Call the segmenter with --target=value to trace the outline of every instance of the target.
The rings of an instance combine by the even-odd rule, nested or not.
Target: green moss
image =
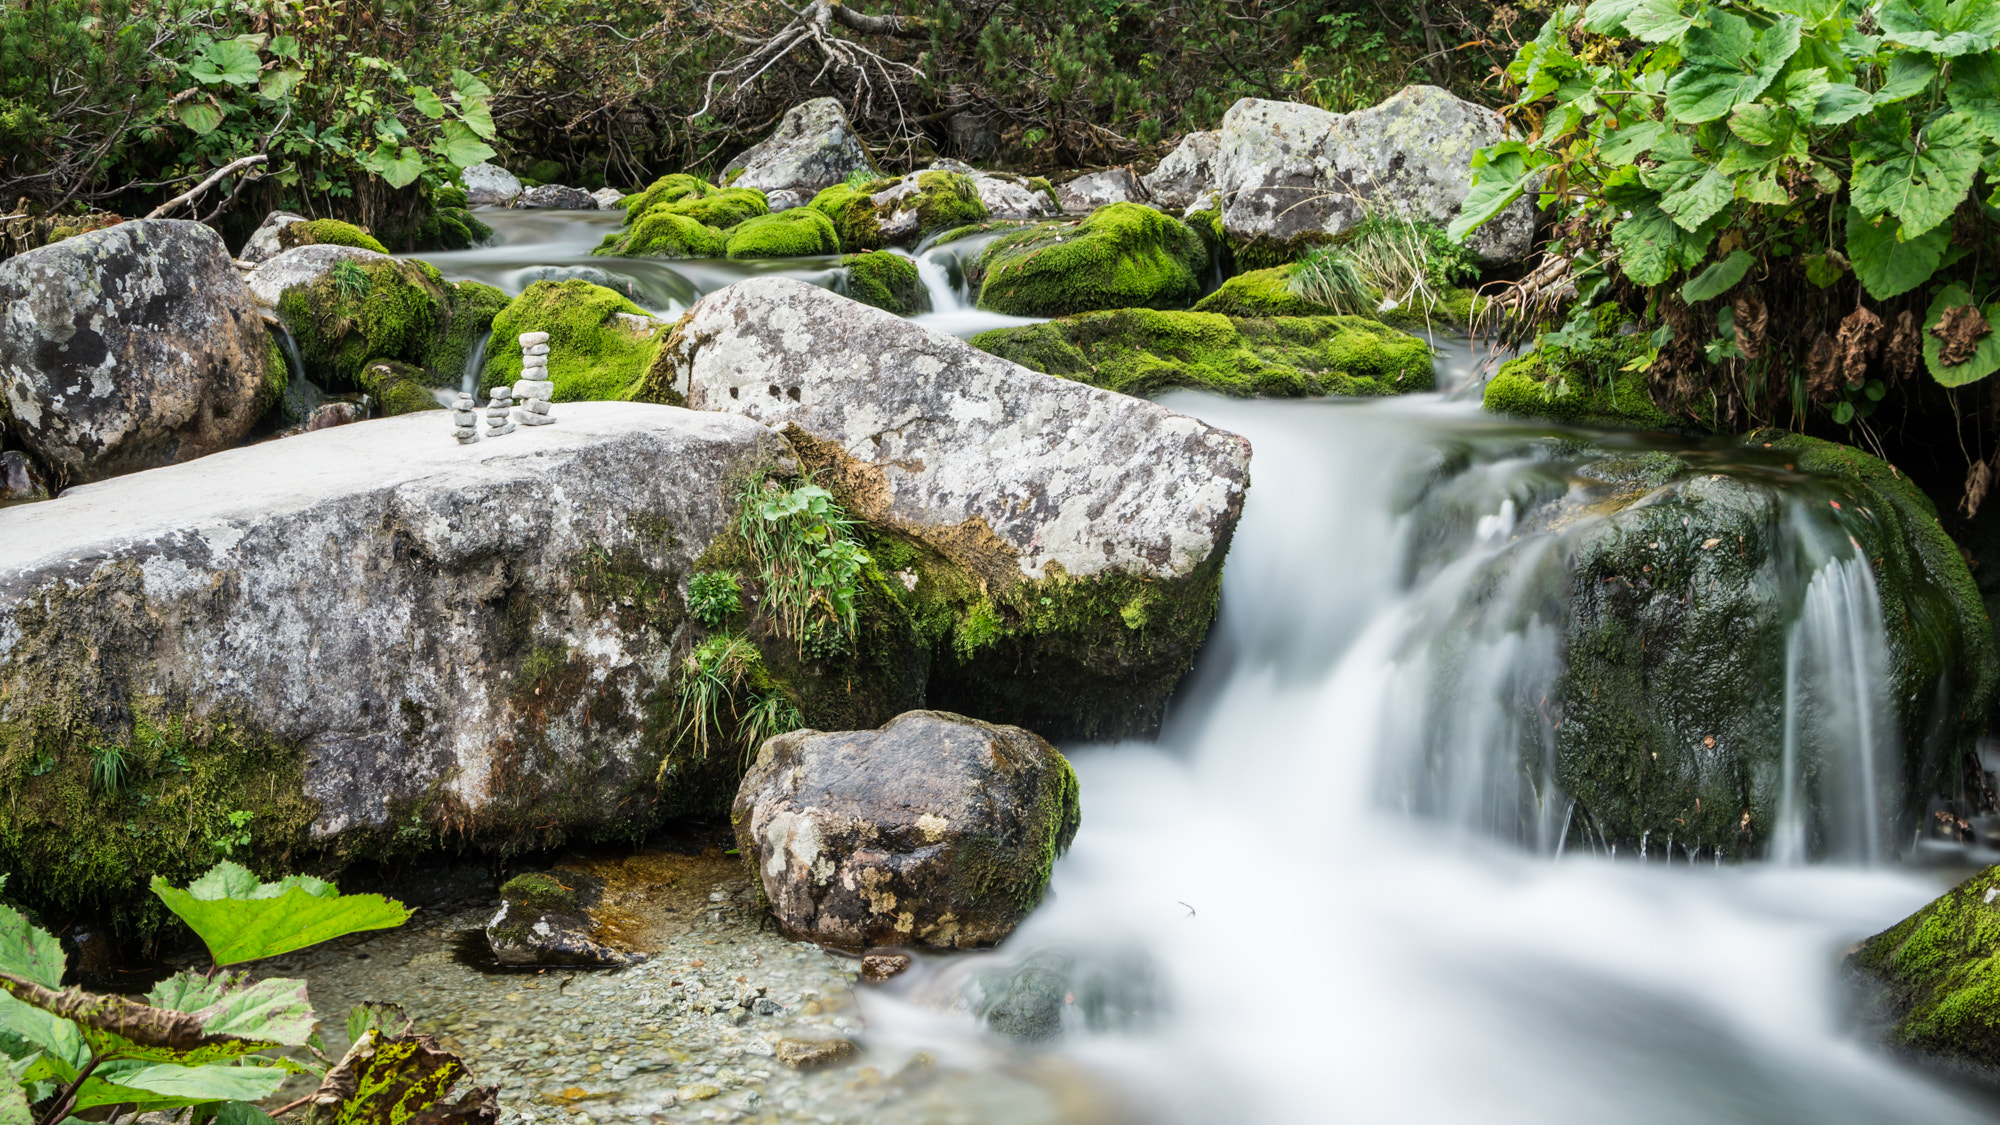
[[[933,233],[984,221],[989,214],[978,194],[976,186],[970,178],[959,173],[940,171],[918,172],[915,209],[918,219],[916,238],[920,239]],[[907,200],[899,202],[899,206],[907,210],[911,204]]]
[[[712,228],[726,229],[753,218],[769,214],[768,201],[762,193],[754,189],[738,188],[725,188],[706,195],[684,197],[672,202],[660,204],[644,214],[662,212],[683,215]]]
[[[386,254],[388,249],[367,231],[355,225],[332,219],[317,219],[288,224],[279,230],[278,239],[281,246],[286,249],[307,245],[339,245],[360,248]]]
[[[1294,263],[1315,247],[1333,241],[1332,237],[1315,231],[1291,241],[1280,243],[1262,239],[1229,242],[1229,249],[1237,268],[1247,271],[1257,271]]]
[[[1235,317],[1314,316],[1328,315],[1332,310],[1293,294],[1288,286],[1293,267],[1286,265],[1239,274],[1230,278],[1194,306],[1195,310]]]
[[[1852,964],[1883,981],[1886,1005],[1894,1022],[1888,1036],[1898,1045],[1991,1067],[2000,1066],[2000,909],[1991,901],[2000,890],[2000,867],[1990,867],[1968,879],[1915,914],[1863,943],[1852,956]]]
[[[581,912],[582,905],[575,890],[548,873],[524,873],[509,880],[500,887],[499,892],[501,898],[530,915],[551,913],[575,915]]]
[[[306,374],[327,389],[359,389],[362,364],[372,360],[392,360],[427,367],[450,326],[451,314],[445,282],[433,267],[410,259],[367,262],[359,267],[367,280],[363,292],[341,287],[332,272],[305,286],[296,286],[281,295],[277,311],[294,336]]]
[[[972,340],[977,347],[1036,370],[1129,394],[1149,395],[1180,386],[1231,394],[1288,397],[1307,395],[1367,396],[1431,389],[1434,382],[1430,349],[1423,341],[1366,319],[1353,317],[1277,318],[1235,320],[1210,313],[1130,309],[1077,315],[1044,323],[989,331]]]
[[[491,331],[493,320],[511,300],[504,292],[496,287],[473,281],[447,283],[446,295],[450,316],[444,334],[431,351],[426,364],[426,376],[429,386],[456,387],[461,385],[467,364],[479,340]]]
[[[661,209],[643,214],[629,229],[608,234],[592,254],[677,259],[715,258],[723,256],[723,238],[721,233],[686,215]]]
[[[555,384],[555,402],[620,400],[651,365],[660,338],[648,316],[645,325],[619,320],[619,314],[646,318],[646,313],[617,292],[579,280],[534,282],[493,319],[494,338],[508,342],[528,331],[550,332],[549,377]],[[518,347],[489,347],[480,380],[481,398],[494,386],[509,386],[521,376],[521,358]]]
[[[1188,305],[1200,295],[1200,278],[1207,266],[1207,253],[1199,237],[1180,221],[1138,204],[1118,203],[1103,207],[1079,223],[1047,223],[994,240],[982,253],[974,270],[982,278],[978,307],[1018,315],[1050,316],[1112,308],[1170,308]]]
[[[375,398],[383,416],[395,416],[427,410],[443,409],[427,384],[423,369],[393,360],[373,360],[364,364],[360,378],[362,389]]]
[[[846,294],[857,301],[901,315],[910,315],[922,311],[926,304],[925,293],[914,261],[900,255],[879,251],[870,253],[849,255],[841,259],[841,265],[846,271]]]
[[[621,201],[629,223],[648,213],[656,205],[675,202],[688,197],[699,197],[719,190],[715,186],[689,174],[677,173],[661,177],[644,190]]]
[[[266,373],[255,411],[260,415],[280,405],[289,386],[289,362],[275,331],[266,333],[265,363]],[[7,420],[0,416],[0,424]]]
[[[841,248],[838,235],[832,222],[823,213],[808,207],[754,217],[724,232],[726,257],[733,259],[793,257],[838,254]]]
[[[1696,423],[1667,414],[1652,402],[1643,371],[1623,369],[1646,350],[1642,334],[1609,346],[1583,350],[1540,349],[1504,364],[1486,385],[1483,406],[1489,412],[1525,418],[1539,418],[1569,424],[1661,430],[1687,429]]]
[[[834,227],[841,247],[850,252],[856,252],[880,249],[887,245],[872,201],[868,193],[846,184],[835,184],[817,193],[807,207],[827,217]]]

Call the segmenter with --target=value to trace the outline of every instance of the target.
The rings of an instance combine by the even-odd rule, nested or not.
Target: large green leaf
[[[1598,159],[1608,164],[1619,165],[1629,164],[1648,151],[1665,136],[1668,128],[1665,123],[1648,120],[1627,123],[1599,140],[1596,153]]]
[[[296,875],[274,883],[264,883],[242,866],[225,861],[182,891],[155,875],[151,889],[205,941],[216,966],[226,966],[282,954],[351,933],[399,926],[413,913],[400,903],[375,895],[340,895],[331,883]]]
[[[23,1087],[17,1081],[7,1081],[0,1085],[0,1125],[32,1125],[33,1119],[28,1100]]]
[[[305,71],[296,67],[286,67],[265,72],[260,79],[259,92],[262,97],[275,101],[287,97],[305,76]]]
[[[461,100],[490,98],[493,92],[489,86],[475,76],[461,69],[455,69],[451,75],[455,94]]]
[[[1801,20],[1790,15],[1754,35],[1745,19],[1730,13],[1712,14],[1709,27],[1689,30],[1683,49],[1685,68],[1675,75],[1666,87],[1668,113],[1679,122],[1697,123],[1715,120],[1762,95],[1799,47]]]
[[[1630,214],[1612,230],[1612,240],[1620,252],[1620,267],[1637,285],[1646,286],[1662,285],[1676,271],[1698,263],[1712,235],[1710,231],[1691,233],[1684,231],[1653,202],[1633,206]]]
[[[1684,14],[1676,0],[1594,0],[1585,11],[1584,25],[1587,30],[1606,35],[1627,34],[1651,43],[1665,42],[1683,34],[1706,14],[1702,5],[1697,5],[1695,14]]]
[[[1990,140],[2000,141],[2000,62],[1990,55],[1976,55],[1962,58],[1954,64],[1953,78],[1947,89],[1947,95],[1952,108],[1966,118]]]
[[[212,132],[220,125],[223,115],[219,109],[205,101],[191,101],[175,107],[175,114],[184,125],[198,135],[206,135]]]
[[[23,977],[51,988],[60,988],[67,961],[58,940],[47,932],[31,924],[21,913],[0,903],[0,971]]]
[[[1527,162],[1527,147],[1519,141],[1509,141],[1475,151],[1471,160],[1473,181],[1457,215],[1449,225],[1449,235],[1455,241],[1462,242],[1476,228],[1500,213],[1526,190],[1532,170]]]
[[[485,99],[466,99],[459,108],[458,117],[479,137],[489,141],[495,138],[496,130],[488,103]]]
[[[20,977],[0,973],[0,990],[7,998],[0,1006],[0,1018],[7,1030],[70,1060],[78,1057],[77,1038],[99,1058],[135,1059],[192,1065],[238,1057],[280,1046],[299,1046],[308,1042],[312,1017],[305,1003],[303,981],[275,979],[248,986],[236,975],[213,997],[183,987],[170,999],[187,1005],[207,998],[210,1002],[192,1011],[156,1006],[120,996],[96,994],[75,988],[55,991]]]
[[[418,85],[411,89],[413,105],[425,116],[434,120],[444,116],[445,106],[442,100],[430,86]]]
[[[1755,256],[1744,250],[1736,250],[1720,261],[1712,264],[1686,283],[1682,289],[1683,300],[1691,303],[1709,300],[1722,295],[1737,284],[1755,262]]]
[[[1980,340],[1973,355],[1957,365],[1946,367],[1939,361],[1944,342],[1928,329],[1937,324],[1947,309],[1975,303],[1972,294],[1956,283],[1945,287],[1935,296],[1924,317],[1923,354],[1927,368],[1937,382],[1948,387],[1962,386],[1985,378],[2000,370],[2000,331],[1990,332]],[[2000,302],[1995,302],[1980,310],[1989,324],[2000,324]]]
[[[205,1100],[258,1100],[274,1092],[285,1081],[288,1071],[277,1067],[240,1066],[217,1064],[191,1067],[171,1064],[157,1064],[122,1076],[122,1085],[167,1096]]]
[[[1667,193],[1659,202],[1660,208],[1673,217],[1674,221],[1686,231],[1695,231],[1730,203],[1734,196],[1734,179],[1711,167],[1700,177],[1684,187]]]
[[[495,151],[480,140],[472,130],[461,122],[448,120],[442,123],[441,138],[429,147],[455,167],[461,169],[487,160],[496,155]]]
[[[1876,12],[1887,42],[1944,57],[1954,57],[1990,51],[2000,39],[2000,8],[1990,0],[1885,0]]]
[[[1871,138],[1855,142],[1853,149],[1855,164],[1850,184],[1851,202],[1870,215],[1893,213],[1902,224],[1902,236],[1907,239],[1931,229],[1950,217],[1969,192],[1983,155],[1983,137],[1969,116],[1954,112],[1934,120],[1924,131],[1921,145],[1904,134],[1893,143]]]
[[[171,1011],[195,1013],[201,1017],[201,1032],[210,1035],[225,1035],[276,1042],[288,1046],[305,1045],[311,1034],[314,1022],[304,980],[271,978],[251,982],[246,974],[224,973],[211,978],[186,970],[159,982],[146,998],[152,1006]]]
[[[222,83],[241,86],[256,82],[260,65],[257,50],[250,44],[233,39],[214,42],[194,63],[188,66],[188,73],[199,82],[212,85]]]
[[[72,1022],[17,999],[0,990],[0,1029],[43,1052],[44,1056],[54,1067],[57,1077],[65,1081],[73,1080],[78,1069],[88,1063],[90,1050],[77,1026]]]
[[[1937,269],[1948,244],[1946,231],[1939,227],[1907,241],[1897,237],[1898,224],[1891,216],[1872,221],[1858,208],[1849,206],[1846,234],[1846,254],[1857,276],[1870,296],[1880,300],[1905,293],[1928,280]]]
[[[413,145],[396,146],[384,144],[371,152],[364,160],[365,165],[382,177],[393,188],[401,188],[416,180],[422,173],[424,166],[422,153]]]

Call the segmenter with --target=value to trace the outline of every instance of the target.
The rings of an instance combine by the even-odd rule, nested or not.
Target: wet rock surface
[[[1065,758],[1034,733],[939,712],[918,711],[901,714],[878,730],[829,733],[797,731],[768,740],[738,792],[732,815],[741,849],[758,871],[776,923],[788,935],[854,950],[894,942],[951,949],[996,945],[1040,900],[1054,861],[1068,846],[1081,818],[1077,781]]]
[[[552,210],[602,210],[598,198],[584,189],[555,184],[543,184],[524,190],[512,205],[518,208]]]
[[[363,248],[329,244],[316,244],[296,247],[268,256],[243,279],[257,303],[267,308],[276,308],[286,290],[296,287],[309,286],[332,271],[338,262],[349,261],[365,264],[385,263],[391,260],[388,256]]]
[[[523,187],[518,178],[505,169],[493,164],[483,162],[464,168],[459,177],[466,191],[468,203],[472,205],[490,205],[509,206],[523,193]]]
[[[591,915],[604,899],[604,881],[587,872],[558,868],[548,872],[523,874],[501,885],[501,906],[483,929],[495,961],[506,966],[544,965],[606,967],[635,964],[647,959],[644,953],[618,949],[597,940],[595,936],[603,927]]]
[[[240,442],[283,384],[275,347],[219,236],[202,224],[174,220],[139,220],[89,232],[0,261],[0,386],[15,435],[38,459],[73,480],[90,481],[202,457]]]
[[[804,102],[789,109],[769,138],[734,157],[722,172],[722,182],[733,187],[753,188],[762,191],[790,190],[806,195],[845,180],[852,172],[872,169],[867,150],[835,98],[827,97]]]

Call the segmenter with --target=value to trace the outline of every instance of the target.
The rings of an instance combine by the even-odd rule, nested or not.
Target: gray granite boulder
[[[1065,213],[1088,213],[1108,204],[1123,202],[1146,203],[1150,201],[1148,193],[1129,168],[1119,167],[1076,177],[1056,187],[1057,200]]]
[[[769,138],[739,154],[725,166],[721,181],[729,186],[752,188],[768,193],[779,190],[793,190],[809,198],[814,192],[843,181],[853,172],[873,168],[866,146],[852,127],[836,98],[822,97],[791,107]]]
[[[270,212],[246,241],[241,253],[237,254],[237,260],[254,266],[265,262],[281,253],[284,249],[279,240],[279,231],[293,223],[305,221],[304,216],[282,210]]]
[[[620,210],[625,197],[624,193],[615,188],[605,187],[589,193],[597,208],[601,210]]]
[[[524,190],[515,200],[511,206],[526,209],[577,210],[602,210],[599,200],[584,189],[555,184],[543,184]]]
[[[522,194],[523,186],[512,173],[494,164],[482,162],[467,167],[461,171],[460,180],[466,191],[468,203],[472,205],[487,205],[510,206]]]
[[[971,177],[981,202],[992,219],[1033,219],[1054,217],[1060,213],[1058,205],[1048,192],[1031,184],[1026,178],[1010,174],[974,172]]]
[[[1242,504],[1250,453],[1247,440],[1144,400],[1046,376],[980,351],[964,341],[796,280],[770,277],[733,284],[699,300],[659,357],[691,407],[741,414],[792,434],[804,458],[858,515],[913,540],[937,575],[915,566],[907,581],[921,599],[931,579],[956,608],[967,637],[932,667],[929,703],[1061,736],[1148,731],[1207,632],[1222,560]]]
[[[1210,130],[1189,133],[1151,172],[1140,180],[1153,202],[1166,209],[1184,209],[1196,202],[1211,186],[1213,161],[1220,144],[1220,132]]]
[[[0,388],[17,439],[43,463],[69,481],[89,481],[204,456],[240,442],[282,387],[285,374],[277,350],[219,235],[199,223],[175,220],[138,220],[86,233],[0,261]]]
[[[350,260],[365,264],[390,261],[389,256],[363,248],[329,244],[313,244],[286,250],[264,261],[243,278],[249,292],[258,305],[275,309],[284,292],[296,286],[308,286],[333,269],[337,261]]]
[[[1212,160],[1209,187],[1222,192],[1224,231],[1235,243],[1287,248],[1355,226],[1372,211],[1449,225],[1470,189],[1472,152],[1506,137],[1500,115],[1433,86],[1411,85],[1373,108],[1342,115],[1295,103],[1243,98],[1226,113]],[[1531,199],[1523,198],[1477,231],[1468,244],[1486,262],[1497,264],[1520,260],[1531,251],[1536,220]]]
[[[778,926],[787,936],[858,951],[882,944],[974,949],[999,943],[1041,899],[1055,859],[1067,848],[1080,822],[1079,788],[1070,765],[1047,741],[1031,732],[931,710],[899,714],[878,730],[838,732],[796,731],[767,740],[740,786],[731,815],[739,847],[758,876]]]

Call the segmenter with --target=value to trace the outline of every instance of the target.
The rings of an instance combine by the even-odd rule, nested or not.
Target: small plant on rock
[[[360,263],[351,259],[342,259],[333,264],[329,275],[336,292],[344,298],[356,299],[366,296],[371,286],[370,276]]]
[[[871,559],[852,535],[854,523],[826,490],[808,481],[787,489],[773,482],[752,482],[741,498],[738,527],[759,564],[765,602],[775,614],[780,632],[796,641],[801,655],[836,652],[849,644],[855,627],[860,575]]]
[[[711,744],[724,741],[732,729],[746,757],[768,737],[805,725],[802,716],[790,699],[778,688],[759,689],[763,659],[753,643],[738,634],[722,633],[704,640],[684,659],[678,693],[677,725],[680,737],[692,742],[696,756],[707,758]],[[662,774],[669,764],[663,761]]]
[[[1367,315],[1374,312],[1377,302],[1355,265],[1342,248],[1319,246],[1300,260],[1287,279],[1288,287],[1295,296],[1347,315]]]
[[[717,629],[741,610],[739,586],[734,574],[716,571],[699,573],[690,578],[687,600],[689,611],[708,628]]]
[[[115,794],[122,791],[131,773],[130,764],[125,747],[115,742],[94,747],[91,774],[92,787],[100,793]]]

